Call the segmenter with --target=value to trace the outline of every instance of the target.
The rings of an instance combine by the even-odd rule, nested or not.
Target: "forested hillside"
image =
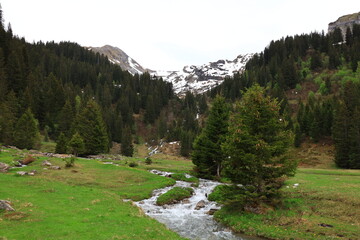
[[[21,148],[38,148],[42,137],[57,141],[63,145],[70,141],[74,134],[78,132],[85,144],[84,154],[107,152],[112,142],[126,142],[131,145],[133,140],[140,141],[151,141],[166,137],[170,140],[179,140],[195,134],[197,126],[195,120],[197,109],[194,96],[190,95],[183,101],[174,96],[171,84],[151,76],[147,73],[140,75],[132,75],[118,66],[109,62],[107,58],[84,48],[75,43],[67,42],[28,43],[24,38],[20,38],[13,34],[11,26],[4,27],[1,11],[0,21],[0,142],[6,145],[14,145]],[[66,147],[60,148],[60,152],[68,151]],[[189,130],[195,133],[188,134]]]
[[[223,84],[209,92],[212,97],[220,93],[229,99],[234,100],[242,96],[242,91],[256,83],[266,87],[268,94],[282,101],[281,110],[288,125],[296,133],[295,140],[295,146],[299,146],[304,139],[309,139],[313,142],[317,142],[325,137],[331,137],[336,147],[336,162],[338,166],[348,168],[360,168],[359,151],[360,151],[359,112],[360,88],[360,25],[354,25],[352,29],[348,28],[346,33],[338,29],[328,34],[320,33],[312,33],[286,37],[276,41],[272,41],[261,53],[257,54],[247,63],[245,74],[235,75],[231,78],[226,79]]]

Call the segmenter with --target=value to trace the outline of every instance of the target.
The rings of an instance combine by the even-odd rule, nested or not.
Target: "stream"
[[[207,199],[207,195],[211,193],[216,186],[222,183],[203,179],[200,179],[199,186],[194,188],[194,195],[188,199],[175,204],[160,206],[156,206],[156,199],[162,194],[175,187],[191,187],[191,183],[180,181],[176,181],[176,184],[170,187],[155,190],[151,198],[134,203],[143,210],[145,214],[153,218],[166,225],[170,229],[176,232],[181,236],[190,239],[223,240],[245,240],[254,239],[256,238],[245,237],[231,232],[231,231],[214,220],[212,216],[207,213],[210,211],[214,211],[220,209],[220,206],[215,203],[217,202],[212,202]],[[150,172],[163,176],[168,176],[172,173],[153,170]],[[200,201],[205,201],[205,206],[196,211],[195,208]]]

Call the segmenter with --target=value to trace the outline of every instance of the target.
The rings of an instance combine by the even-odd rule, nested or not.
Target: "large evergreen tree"
[[[131,131],[130,127],[126,126],[123,132],[121,148],[121,154],[126,156],[130,156],[130,158],[133,154],[134,150],[133,144],[133,140]]]
[[[84,141],[85,147],[84,154],[93,154],[104,153],[108,152],[109,147],[109,143],[108,138],[106,127],[102,117],[101,111],[99,105],[91,98],[87,103],[85,107],[81,110],[76,119],[75,127],[74,132],[78,132]]]
[[[27,109],[17,122],[16,125],[14,132],[14,143],[16,147],[23,149],[32,149],[36,147],[40,144],[40,134],[37,121],[34,117],[30,109]]]
[[[210,110],[209,115],[204,128],[199,136],[195,139],[193,147],[192,158],[193,163],[196,165],[196,169],[200,177],[205,177],[210,178],[215,176],[219,177],[222,170],[222,164],[224,160],[224,155],[221,146],[225,139],[226,134],[228,133],[228,129],[229,107],[224,98],[219,95],[214,99],[213,105]]]
[[[254,192],[260,195],[266,195],[270,190],[274,190],[276,183],[282,183],[281,176],[293,174],[296,167],[295,163],[283,157],[286,152],[291,141],[290,133],[284,129],[287,127],[279,113],[280,107],[276,99],[272,99],[268,96],[265,96],[265,90],[259,86],[255,85],[247,90],[240,102],[236,103],[235,110],[230,119],[229,128],[229,133],[223,147],[227,157],[225,163],[225,171],[226,175],[233,183],[252,186]]]

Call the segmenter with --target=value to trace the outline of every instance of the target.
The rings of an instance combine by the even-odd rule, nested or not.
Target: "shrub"
[[[145,164],[150,165],[152,164],[152,159],[150,157],[146,157],[145,160]]]
[[[174,188],[163,194],[159,196],[156,202],[157,205],[162,206],[162,205],[174,203],[182,200],[186,198],[191,197],[194,191],[192,188],[176,187],[174,187]]]
[[[171,174],[171,178],[173,178],[175,180],[181,181],[190,182],[195,184],[195,186],[198,186],[199,182],[199,179],[195,177],[192,177],[192,176],[188,178],[184,173],[173,173],[175,174]]]
[[[139,165],[137,163],[132,161],[131,163],[130,161],[129,165],[128,163],[129,167],[136,167]]]
[[[76,159],[76,157],[72,156],[73,157],[65,158],[63,160],[65,163],[65,167],[73,167]]]

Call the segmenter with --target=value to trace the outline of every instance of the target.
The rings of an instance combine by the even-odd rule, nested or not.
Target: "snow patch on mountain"
[[[180,71],[152,71],[151,74],[163,78],[164,80],[172,83],[175,93],[179,95],[184,95],[188,91],[196,93],[203,93],[213,88],[222,83],[227,76],[232,76],[236,73],[244,71],[246,63],[254,54],[246,54],[244,55],[240,55],[232,61],[230,60],[220,60],[216,62],[210,62],[210,63],[197,66],[194,65],[186,66]]]
[[[233,60],[219,60],[215,62],[210,62],[206,64],[196,66],[196,65],[185,66],[182,70],[174,71],[155,71],[147,69],[143,67],[119,48],[106,45],[102,47],[89,47],[86,49],[106,55],[111,63],[119,65],[122,69],[127,71],[134,75],[149,72],[152,76],[162,77],[164,81],[170,82],[173,84],[174,92],[179,95],[183,95],[188,91],[195,93],[203,93],[213,88],[222,83],[227,76],[233,76],[235,73],[243,71],[247,62],[254,54],[250,54],[240,55]]]

